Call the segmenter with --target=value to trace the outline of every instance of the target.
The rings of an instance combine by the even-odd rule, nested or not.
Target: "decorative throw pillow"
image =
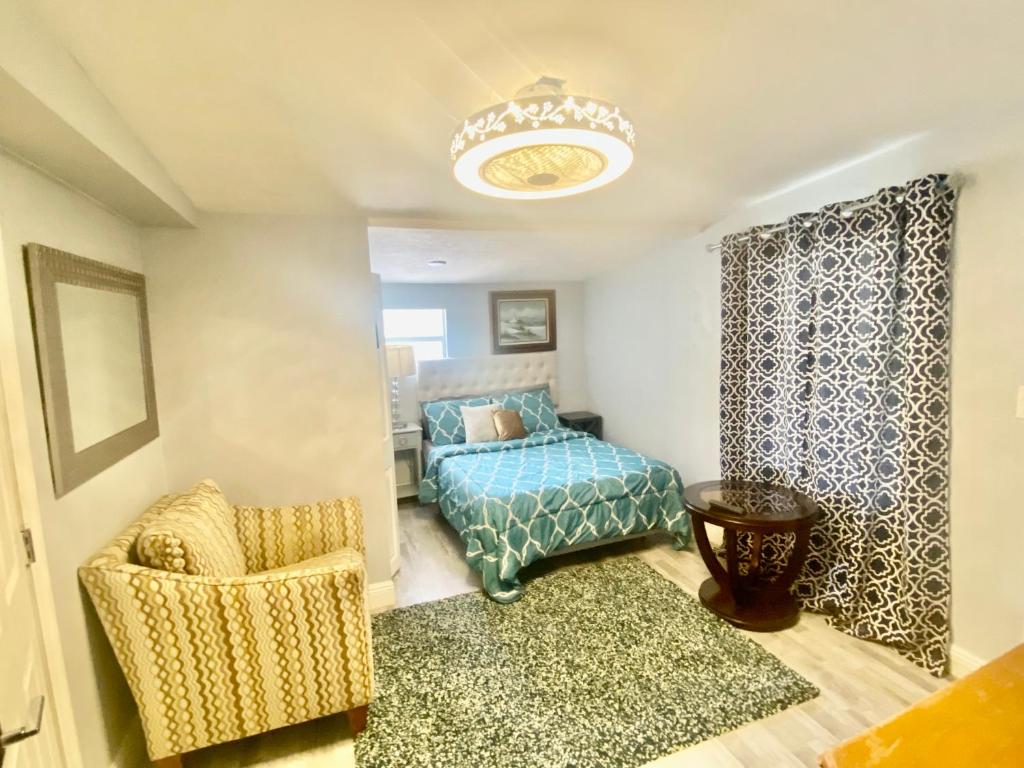
[[[491,404],[492,400],[488,397],[477,397],[473,398],[433,401],[423,403],[422,407],[426,420],[429,439],[436,445],[445,445],[457,443],[464,443],[466,439],[464,426],[461,411],[462,406],[479,406]]]
[[[465,443],[479,443],[499,440],[493,418],[493,413],[500,408],[497,404],[491,403],[486,405],[476,406],[461,406],[460,410],[465,429]]]
[[[553,402],[547,389],[539,389],[525,392],[510,392],[496,398],[496,402],[504,409],[517,411],[520,415],[525,429],[528,433],[556,429],[560,426]]]
[[[182,574],[218,577],[238,577],[247,573],[244,555],[236,531],[233,510],[214,481],[205,479],[189,491],[178,496],[162,514],[147,525],[137,538],[136,549],[139,561],[144,566]]]
[[[493,420],[499,440],[504,441],[514,439],[526,438],[526,431],[521,416],[517,411],[504,409],[498,409],[493,414]]]

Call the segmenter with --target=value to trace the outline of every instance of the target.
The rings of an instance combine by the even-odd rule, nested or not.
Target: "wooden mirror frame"
[[[145,283],[144,275],[31,242],[25,246],[25,264],[43,407],[55,495],[60,497],[156,438],[159,432],[149,331]],[[57,283],[62,283],[131,295],[136,299],[138,308],[140,348],[147,419],[75,452],[57,292]]]

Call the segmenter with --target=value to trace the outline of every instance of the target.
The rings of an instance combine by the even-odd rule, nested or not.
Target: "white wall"
[[[170,487],[183,489],[208,476],[219,482],[228,498],[237,503],[278,505],[356,494],[362,501],[366,523],[370,582],[388,580],[391,527],[381,447],[384,413],[374,328],[375,296],[370,270],[364,220],[201,213],[197,230],[150,229],[143,236],[157,393]]]
[[[645,259],[637,259],[627,267],[600,276],[587,283],[585,323],[586,357],[592,406],[604,416],[604,438],[673,463],[687,483],[717,476],[717,424],[718,276],[717,261],[707,258],[681,259],[681,243],[667,241]]]
[[[717,224],[697,238],[666,243],[640,261],[587,282],[586,317],[587,360],[593,404],[604,414],[607,437],[674,462],[688,483],[719,476],[718,386],[720,316],[718,255],[705,252],[705,245],[754,224],[780,221],[790,214],[869,194],[878,188],[934,172],[963,171],[969,179],[960,199],[954,246],[951,488],[954,664],[991,658],[1024,639],[1024,558],[1020,555],[1024,537],[1024,421],[1014,418],[1017,385],[1024,383],[1024,279],[1024,118],[1013,115],[985,126],[960,126],[922,137],[755,204]]]
[[[137,228],[76,193],[0,153],[0,231],[21,384],[35,481],[32,491],[37,498],[43,529],[41,535],[49,567],[62,653],[71,690],[75,724],[84,766],[137,765],[143,746],[134,703],[86,595],[79,586],[76,568],[167,490],[161,442],[159,438],[57,500],[52,485],[21,247],[32,241],[136,271],[144,271]]]
[[[387,283],[383,285],[383,308],[441,308],[446,309],[448,357],[477,357],[491,355],[491,339],[489,291],[533,289],[556,291],[557,344],[559,387],[559,411],[587,409],[590,400],[585,366],[583,320],[585,290],[582,282],[540,282],[536,283],[472,284],[433,284]],[[405,421],[418,422],[420,418],[414,392],[414,378],[402,389],[402,416]]]

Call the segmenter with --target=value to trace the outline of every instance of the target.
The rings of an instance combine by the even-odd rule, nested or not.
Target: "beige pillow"
[[[498,440],[498,434],[494,424],[493,413],[500,408],[497,404],[491,403],[480,406],[459,406],[465,430],[465,443],[480,443]]]
[[[189,491],[178,496],[164,512],[146,526],[136,539],[136,552],[141,565],[181,574],[218,577],[238,577],[247,573],[244,555],[236,531],[233,508],[229,504],[213,480],[204,480]]]
[[[493,417],[493,421],[498,435],[498,439],[503,441],[513,439],[526,438],[526,433],[521,416],[518,412],[513,410],[499,409],[494,412]]]

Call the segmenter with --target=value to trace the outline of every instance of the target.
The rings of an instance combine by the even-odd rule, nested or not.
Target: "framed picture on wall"
[[[522,290],[518,291],[491,291],[490,295],[492,350],[494,354],[551,351],[557,349],[556,316],[556,299],[554,290]]]

